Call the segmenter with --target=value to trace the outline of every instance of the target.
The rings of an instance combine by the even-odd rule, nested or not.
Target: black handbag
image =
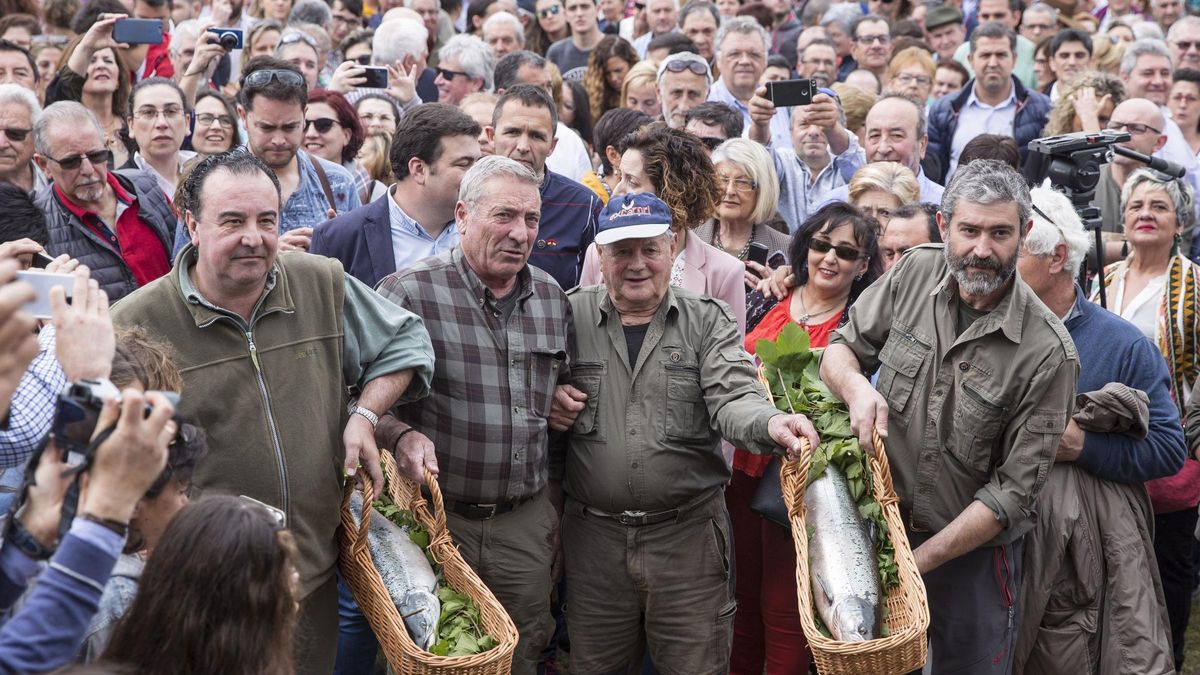
[[[768,520],[789,530],[791,527],[786,504],[783,499],[780,474],[781,464],[781,456],[773,455],[760,480],[750,505],[751,510]]]

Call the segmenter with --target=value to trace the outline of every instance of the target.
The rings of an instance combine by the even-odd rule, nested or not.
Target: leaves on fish
[[[457,592],[446,583],[440,566],[433,558],[429,550],[430,536],[426,528],[417,521],[411,512],[397,505],[389,498],[385,489],[384,494],[373,502],[373,507],[378,514],[382,515],[408,533],[409,538],[422,549],[434,570],[438,580],[437,595],[441,604],[437,639],[429,652],[441,656],[468,656],[484,652],[493,648],[498,644],[495,638],[486,634],[477,603],[467,595]]]
[[[821,350],[813,350],[807,332],[796,324],[787,324],[774,341],[758,340],[755,353],[764,365],[764,372],[776,407],[783,411],[806,414],[813,423],[822,443],[812,451],[808,481],[809,485],[823,474],[831,463],[845,474],[851,495],[873,534],[881,585],[886,590],[896,587],[899,583],[894,547],[889,537],[883,512],[873,495],[873,480],[867,455],[860,446],[851,428],[849,414],[843,402],[833,395],[820,379],[819,372]]]

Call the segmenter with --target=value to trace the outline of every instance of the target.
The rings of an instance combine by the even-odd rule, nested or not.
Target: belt
[[[618,513],[610,513],[585,505],[581,505],[585,515],[614,521],[622,525],[632,527],[639,527],[677,520],[695,508],[707,502],[716,495],[721,494],[721,490],[712,490],[702,494],[679,507],[664,510],[649,512],[637,510],[628,510]]]
[[[496,516],[511,512],[519,506],[535,498],[536,494],[503,502],[486,504],[480,503],[450,502],[449,509],[454,513],[470,520],[490,520]]]

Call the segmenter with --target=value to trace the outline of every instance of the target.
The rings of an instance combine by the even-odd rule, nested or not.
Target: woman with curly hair
[[[1088,71],[1080,74],[1075,83],[1064,90],[1049,112],[1043,136],[1052,136],[1083,131],[1096,132],[1106,127],[1114,108],[1126,98],[1124,85],[1116,75],[1098,71]]]
[[[671,285],[716,298],[727,303],[734,312],[741,335],[745,334],[745,265],[736,258],[704,242],[693,230],[713,216],[722,192],[714,166],[703,144],[693,135],[683,130],[670,128],[662,121],[644,127],[622,141],[623,147],[618,171],[621,178],[611,199],[619,199],[625,194],[644,192],[657,196],[668,205],[672,216],[672,229],[677,235],[674,241],[674,262],[671,274]],[[581,286],[603,283],[594,247],[587,251],[580,282]]]
[[[593,118],[598,120],[608,110],[621,107],[623,103],[621,96],[622,85],[629,70],[639,62],[636,52],[630,43],[618,36],[610,35],[603,38],[591,52],[583,84],[588,96]]]

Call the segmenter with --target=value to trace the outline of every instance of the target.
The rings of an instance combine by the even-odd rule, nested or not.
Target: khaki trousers
[[[564,516],[563,537],[567,588],[567,615],[571,638],[570,668],[573,674],[598,675],[639,672],[641,662],[631,663],[647,647],[655,667],[663,675],[727,674],[736,602],[730,592],[730,540],[725,502],[720,489],[674,520],[647,526],[626,526],[587,512],[583,504],[568,498]]]
[[[552,546],[553,536],[558,526],[558,515],[544,491],[536,497],[510,512],[488,520],[470,520],[451,512],[448,516],[448,525],[453,539],[467,563],[473,568],[496,597],[512,619],[520,636],[513,661],[513,675],[535,675],[539,656],[553,634],[554,624],[551,615],[551,565],[554,552]]]

